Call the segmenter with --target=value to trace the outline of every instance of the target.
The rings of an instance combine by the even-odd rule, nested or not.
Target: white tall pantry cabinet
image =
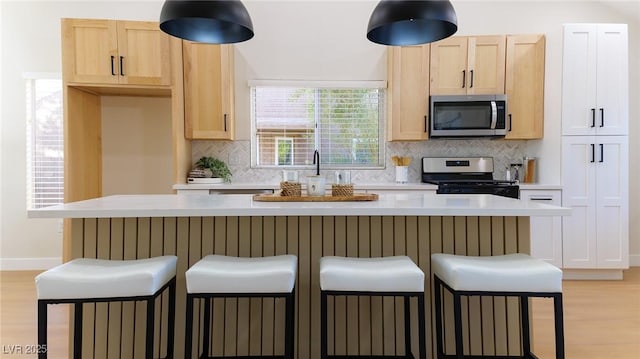
[[[572,215],[563,217],[563,267],[569,269],[618,270],[607,273],[614,279],[622,276],[621,270],[629,266],[628,229],[629,224],[628,209],[629,164],[628,143],[628,41],[626,24],[565,24],[564,29],[562,98],[562,163],[563,205],[572,208]]]

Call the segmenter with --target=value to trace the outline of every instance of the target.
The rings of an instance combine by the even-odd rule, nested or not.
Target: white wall
[[[25,198],[25,110],[23,72],[60,72],[60,17],[70,17],[157,20],[163,1],[76,1],[64,2],[0,1],[2,47],[2,109],[1,168],[0,266],[14,264],[21,258],[58,258],[61,252],[57,221],[26,219]],[[236,45],[236,88],[237,138],[249,139],[249,110],[247,79],[296,79],[377,80],[386,78],[385,47],[368,42],[365,37],[368,18],[377,0],[345,1],[269,1],[243,0],[253,19],[256,35],[253,40]],[[615,12],[616,3],[626,7],[640,6],[638,2],[606,3],[594,1],[494,1],[471,1],[453,0],[460,26],[458,34],[544,33],[546,37],[545,119],[545,139],[528,142],[528,152],[540,158],[540,182],[560,184],[560,98],[562,22],[629,22],[631,66],[630,96],[631,102],[631,183],[638,183],[640,178],[640,100],[638,65],[640,41],[638,11],[633,18],[626,12]],[[633,222],[631,226],[631,253],[640,256],[640,224]],[[631,218],[640,218],[640,189],[634,185],[631,190]]]

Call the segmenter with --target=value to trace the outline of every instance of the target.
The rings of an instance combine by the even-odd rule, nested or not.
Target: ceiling
[[[640,0],[613,1],[609,0],[602,0],[597,1],[603,5],[603,6],[608,7],[619,13],[625,17],[629,18],[635,22],[640,22]]]

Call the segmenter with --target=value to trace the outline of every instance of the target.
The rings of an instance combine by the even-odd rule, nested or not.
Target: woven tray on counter
[[[276,202],[330,202],[353,201],[373,201],[378,200],[378,194],[372,193],[354,193],[350,196],[333,196],[329,195],[321,196],[310,196],[306,195],[298,196],[282,196],[279,192],[274,194],[257,194],[253,196],[253,201]]]

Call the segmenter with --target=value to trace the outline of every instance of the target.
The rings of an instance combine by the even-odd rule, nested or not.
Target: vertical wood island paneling
[[[144,258],[166,254],[177,255],[176,358],[183,357],[186,294],[184,272],[202,257],[214,253],[234,256],[255,257],[290,253],[298,256],[298,275],[296,285],[296,358],[319,359],[320,341],[319,258],[330,255],[364,257],[409,255],[426,273],[430,273],[430,254],[439,252],[469,255],[494,255],[529,251],[529,217],[373,216],[303,216],[299,217],[188,217],[72,219],[72,257],[123,259]],[[329,319],[329,354],[354,354],[373,355],[404,354],[403,303],[401,299],[374,297],[368,298],[337,297],[329,299],[328,308],[333,314]],[[282,355],[284,333],[283,329],[284,299],[215,299],[211,312],[215,320],[212,329],[211,355]],[[108,358],[142,358],[144,347],[145,303],[102,303],[97,305],[85,305],[83,328],[84,334],[83,357]],[[485,354],[514,355],[520,353],[519,308],[517,299],[489,298],[474,297],[463,301],[463,317],[469,321],[464,327],[465,354]],[[429,357],[433,356],[435,334],[431,326],[433,313],[431,290],[431,276],[427,274],[425,284]],[[164,347],[167,335],[166,311],[168,300],[166,293],[158,301],[156,319],[156,336]],[[453,349],[453,329],[450,323],[452,314],[445,313],[446,348]],[[194,337],[198,337],[202,329],[202,321],[197,319]],[[417,322],[413,316],[411,325],[412,333],[417,333]],[[445,308],[451,309],[450,296],[445,295]],[[164,349],[155,348],[155,356],[165,356]],[[203,309],[202,304],[195,307],[195,315],[199,316]],[[415,334],[411,341],[417,349]],[[410,303],[415,310],[417,300]],[[201,343],[194,343],[194,352]]]

